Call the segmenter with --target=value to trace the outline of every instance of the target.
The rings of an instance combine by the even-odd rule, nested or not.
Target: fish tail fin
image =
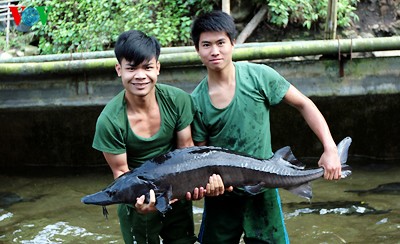
[[[346,165],[342,165],[342,169],[341,178],[345,178],[351,175],[352,174],[351,167],[345,164]]]
[[[352,171],[350,166],[346,164],[348,157],[348,153],[349,147],[352,141],[353,140],[349,137],[346,137],[337,145],[339,157],[341,163],[342,169],[342,173],[341,178],[345,178],[350,175],[351,175]]]
[[[348,153],[349,147],[352,142],[352,139],[350,137],[346,137],[337,145],[339,157],[342,165],[346,163],[348,158]]]

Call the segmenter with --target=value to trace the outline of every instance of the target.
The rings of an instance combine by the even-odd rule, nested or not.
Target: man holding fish
[[[196,18],[192,27],[192,37],[197,53],[207,69],[208,74],[199,84],[192,94],[197,110],[192,133],[196,145],[218,146],[259,158],[267,159],[273,156],[271,145],[271,138],[269,120],[269,113],[270,107],[283,101],[299,111],[307,123],[322,143],[324,150],[318,164],[325,169],[324,177],[329,180],[336,180],[341,178],[341,165],[339,161],[338,151],[327,124],[324,118],[313,102],[305,96],[274,70],[268,66],[244,62],[233,62],[232,58],[235,42],[236,31],[234,21],[230,15],[220,11],[215,11]],[[200,242],[205,244],[212,243],[225,244],[239,243],[242,233],[246,243],[289,243],[289,239],[285,228],[279,195],[277,189],[267,189],[263,193],[252,196],[241,189],[236,189],[232,192],[227,192],[223,195],[218,197],[206,197],[201,230],[199,236]]]
[[[115,67],[117,74],[121,78],[124,89],[107,104],[101,113],[97,121],[93,147],[102,152],[113,173],[114,179],[131,170],[138,167],[145,161],[175,149],[193,146],[190,124],[193,120],[194,113],[192,101],[189,94],[177,88],[167,85],[157,84],[160,67],[159,56],[161,47],[155,37],[150,37],[140,31],[132,30],[121,34],[116,42],[115,53],[118,62]],[[160,244],[160,235],[165,243],[194,243],[197,239],[194,233],[192,202],[183,200],[171,202],[173,208],[164,215],[156,211],[154,191],[150,191],[150,203],[144,203],[145,196],[139,197],[135,203],[118,205],[118,213],[121,230],[125,243],[143,243]],[[218,185],[222,185],[221,178],[215,175],[210,177],[210,183],[204,188],[195,188],[193,194],[194,199],[200,199],[206,194],[220,194]],[[191,199],[190,192],[187,199]]]

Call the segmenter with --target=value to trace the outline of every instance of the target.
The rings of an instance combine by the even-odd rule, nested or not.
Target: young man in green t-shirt
[[[319,165],[325,169],[324,177],[329,180],[340,179],[341,169],[336,145],[332,137],[325,119],[311,100],[306,97],[274,70],[268,66],[244,62],[232,62],[232,56],[236,31],[233,19],[227,13],[216,11],[201,16],[195,19],[192,28],[192,38],[200,58],[207,69],[208,74],[200,83],[192,93],[193,100],[198,110],[192,128],[193,139],[196,145],[206,145],[219,146],[260,158],[266,159],[272,157],[269,117],[270,107],[283,101],[297,109],[324,146],[324,151],[319,161]],[[240,189],[235,188],[233,192],[227,192],[219,197],[205,198],[205,206],[199,238],[201,243],[233,244],[239,242],[243,232],[245,243],[290,243],[285,227],[279,196],[277,189],[267,189],[263,193],[252,196]]]
[[[115,53],[118,62],[115,67],[117,74],[121,78],[124,89],[105,106],[97,121],[93,147],[102,152],[113,173],[114,178],[139,166],[145,161],[178,148],[193,146],[190,124],[193,120],[194,113],[192,101],[189,94],[177,88],[168,85],[156,84],[160,69],[160,64],[158,60],[160,52],[160,45],[154,37],[150,37],[139,31],[133,30],[122,33],[116,42]],[[172,209],[164,215],[156,211],[154,191],[150,191],[150,203],[144,203],[144,195],[137,199],[136,203],[118,205],[118,213],[121,230],[125,243],[142,243],[159,244],[161,237],[165,243],[187,244],[196,242],[191,201],[175,201],[172,205]],[[216,184],[209,184],[204,188],[194,189],[193,199],[200,199],[206,194],[213,195],[212,190],[218,190],[220,178],[212,176],[209,181]]]

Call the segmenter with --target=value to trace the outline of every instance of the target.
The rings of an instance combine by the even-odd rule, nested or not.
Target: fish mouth
[[[81,202],[85,204],[100,205],[104,206],[116,203],[116,202],[112,200],[108,194],[104,192],[100,192],[96,193],[89,195],[86,196],[81,199]]]

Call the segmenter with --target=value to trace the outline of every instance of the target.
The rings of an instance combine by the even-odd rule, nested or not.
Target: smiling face
[[[145,60],[141,63],[135,66],[132,62],[128,62],[124,57],[120,63],[116,64],[116,70],[119,77],[121,78],[123,85],[127,92],[127,95],[131,95],[138,96],[142,97],[147,95],[154,90],[154,87],[157,81],[160,69],[160,64],[155,57],[149,60]]]
[[[205,32],[201,33],[199,41],[199,47],[197,51],[203,63],[208,69],[216,71],[220,71],[232,63],[232,55],[234,47],[226,33],[227,32]]]

